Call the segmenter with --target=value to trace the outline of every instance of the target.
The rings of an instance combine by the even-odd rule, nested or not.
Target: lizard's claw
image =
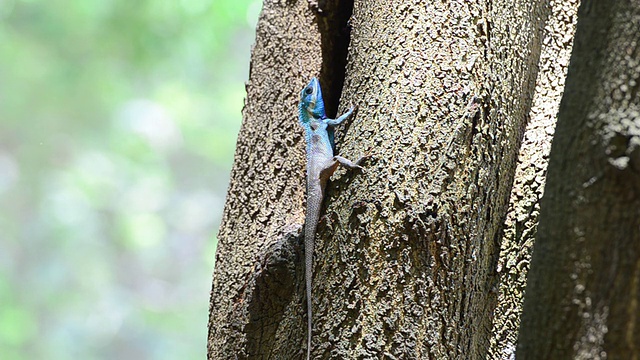
[[[360,165],[366,160],[372,158],[371,154],[365,154],[365,155],[361,157],[356,161],[356,165]]]

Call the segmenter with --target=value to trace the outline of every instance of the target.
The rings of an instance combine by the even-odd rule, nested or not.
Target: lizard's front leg
[[[347,111],[336,119],[326,119],[327,124],[331,126],[335,126],[339,124],[345,120],[350,116],[351,116],[353,112],[356,108],[356,106],[352,105]]]

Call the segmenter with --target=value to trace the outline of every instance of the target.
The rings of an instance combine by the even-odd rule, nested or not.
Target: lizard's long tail
[[[308,187],[307,209],[305,227],[305,254],[306,288],[307,305],[308,325],[308,335],[307,356],[307,360],[310,360],[312,331],[312,298],[311,294],[312,284],[312,272],[313,256],[315,235],[322,199],[322,188],[321,185],[316,187],[312,185]]]
[[[305,227],[305,250],[306,282],[306,288],[308,324],[308,333],[307,356],[307,360],[310,360],[312,329],[312,300],[311,296],[312,278],[312,270],[313,254],[315,230],[316,225],[308,222]]]

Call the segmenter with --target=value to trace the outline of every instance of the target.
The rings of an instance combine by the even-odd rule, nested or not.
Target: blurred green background
[[[216,239],[241,115],[250,51],[261,0],[80,0],[0,0],[0,359],[205,359],[208,307]]]

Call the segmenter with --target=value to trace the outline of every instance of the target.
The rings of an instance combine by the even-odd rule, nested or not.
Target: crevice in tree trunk
[[[339,101],[343,86],[346,71],[347,57],[351,30],[350,19],[353,9],[353,0],[329,0],[322,3],[321,12],[316,12],[318,24],[318,28],[321,35],[322,59],[322,64],[320,76],[320,81],[322,86],[325,105],[328,116],[332,117],[337,113]],[[346,103],[344,107],[350,105]]]

